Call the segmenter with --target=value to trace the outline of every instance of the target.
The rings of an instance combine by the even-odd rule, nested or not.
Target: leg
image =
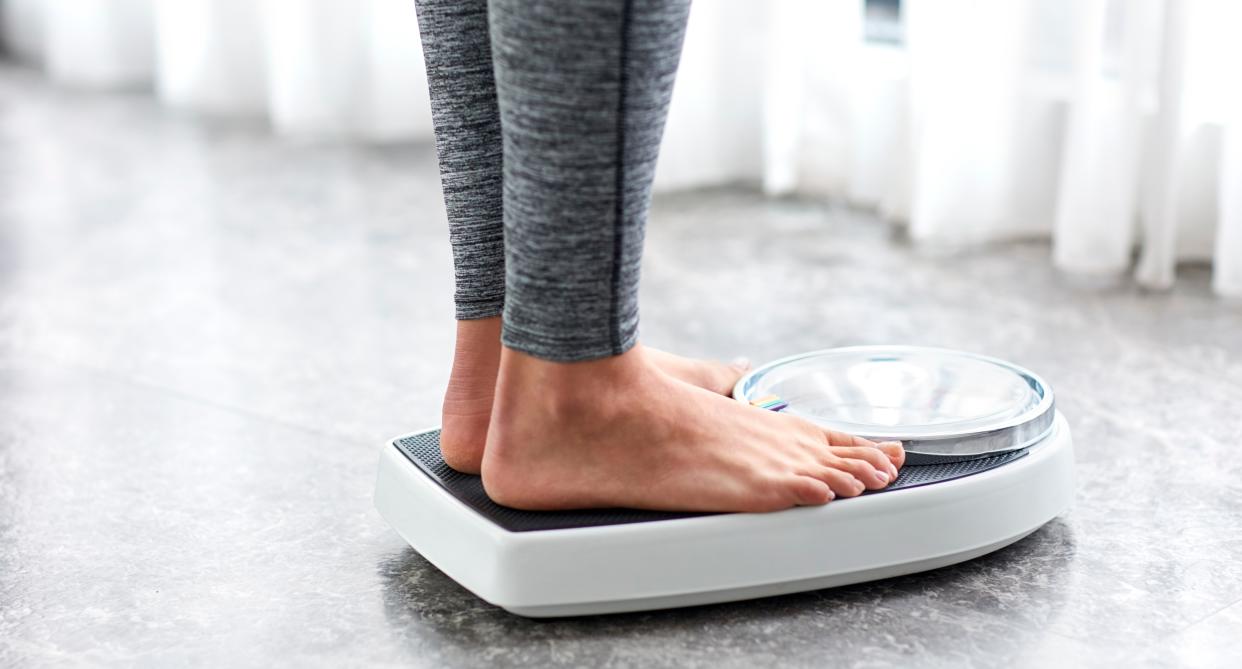
[[[504,141],[506,293],[501,364],[481,472],[489,494],[500,503],[531,509],[614,506],[717,511],[754,511],[824,503],[836,495],[850,496],[888,484],[904,458],[899,445],[884,445],[822,430],[800,419],[749,407],[672,377],[637,340],[637,288],[643,233],[655,164],[688,11],[686,0],[491,0],[489,16]]]
[[[488,26],[487,0],[417,0],[416,4],[427,71],[441,177],[450,230],[456,283],[455,298],[457,326],[454,360],[442,412],[441,450],[447,463],[460,471],[476,473],[480,470],[501,351],[500,336],[505,290],[504,251],[502,212],[502,142]],[[662,352],[653,352],[659,365],[676,378],[726,395],[748,365],[689,359]]]
[[[500,316],[504,303],[502,201],[502,148],[487,18],[487,0],[418,0],[416,5],[427,72],[443,192],[449,223],[456,284],[454,296],[458,326],[452,371],[443,404],[441,446],[446,463],[461,470],[477,472],[485,440],[499,358]]]
[[[504,304],[502,201],[502,145],[488,29],[486,0],[418,0],[416,5],[427,73],[443,193],[449,221],[456,285],[454,296],[457,320],[474,320],[500,316]]]
[[[507,300],[502,341],[511,348],[543,359],[564,362],[622,355],[637,342],[637,285],[650,188],[688,12],[687,0],[590,0],[579,2],[494,0],[491,4],[493,50],[504,134],[504,191]]]

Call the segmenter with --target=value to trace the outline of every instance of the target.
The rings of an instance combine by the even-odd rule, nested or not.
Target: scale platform
[[[902,438],[909,454],[898,479],[884,489],[814,507],[801,507],[773,513],[666,513],[621,509],[544,512],[520,511],[495,504],[485,495],[480,478],[451,470],[440,456],[437,428],[397,437],[382,448],[375,498],[380,515],[424,558],[482,599],[514,613],[532,617],[572,616],[667,608],[747,599],[837,586],[929,570],[974,558],[1018,541],[1069,508],[1074,488],[1072,440],[1066,420],[1053,409],[1051,391],[1037,376],[1002,361],[950,351],[901,347],[861,347],[823,351],[777,361],[742,378],[733,394],[741,402],[778,393],[792,411],[826,426],[876,438]]]

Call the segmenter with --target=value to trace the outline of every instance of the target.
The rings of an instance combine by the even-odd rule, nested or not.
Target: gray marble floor
[[[409,549],[376,515],[370,499],[378,446],[388,436],[434,423],[451,344],[450,263],[432,150],[303,146],[275,141],[259,125],[186,119],[138,94],[104,96],[51,89],[29,72],[0,68],[0,666],[82,665],[375,666],[1050,666],[1237,666],[1242,649],[1242,307],[1212,298],[1204,269],[1187,268],[1169,294],[1067,279],[1050,270],[1046,245],[1033,243],[964,250],[915,250],[867,215],[809,203],[768,201],[743,188],[659,197],[654,207],[644,271],[643,333],[647,342],[687,353],[765,359],[813,348],[873,341],[950,346],[1002,356],[1038,369],[1053,383],[1076,434],[1079,488],[1074,509],[1011,548],[960,566],[872,584],[743,603],[644,614],[539,622],[513,617],[474,598]]]

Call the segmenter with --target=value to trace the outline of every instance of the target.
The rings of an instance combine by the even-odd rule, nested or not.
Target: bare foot
[[[492,407],[495,384],[501,356],[500,345],[501,317],[457,321],[455,349],[450,377],[443,402],[440,446],[443,458],[450,467],[465,473],[479,473]]]
[[[722,395],[729,396],[738,380],[750,370],[750,362],[744,359],[738,359],[729,363],[713,360],[686,358],[655,349],[644,348],[647,359],[662,371],[682,381]]]
[[[455,350],[451,373],[442,408],[441,449],[445,462],[458,471],[475,474],[479,473],[483,456],[497,373],[501,357],[501,317],[457,321]],[[749,363],[744,361],[731,363],[685,358],[661,351],[646,349],[652,362],[675,378],[723,395],[730,394],[734,385],[749,369]]]
[[[493,499],[508,506],[531,510],[606,507],[699,511],[771,511],[798,505],[815,505],[887,486],[905,460],[900,444],[877,445],[860,438],[824,430],[799,418],[755,408],[681,381],[662,371],[640,345],[621,356],[579,363],[551,363],[507,349],[503,351],[482,469],[484,487]]]

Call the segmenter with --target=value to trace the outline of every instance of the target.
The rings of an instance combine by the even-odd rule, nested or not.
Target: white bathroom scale
[[[956,351],[913,347],[871,346],[832,349],[781,359],[750,372],[733,389],[736,400],[794,413],[829,428],[877,439],[901,439],[907,451],[907,464],[889,487],[815,507],[802,507],[771,513],[665,513],[624,509],[530,512],[499,506],[487,497],[479,477],[458,473],[443,463],[436,428],[398,437],[382,447],[375,497],[379,513],[423,557],[480,598],[516,614],[534,617],[583,615],[666,608],[746,599],[838,586],[929,570],[975,558],[1018,541],[1069,508],[1074,488],[1072,441],[1067,423],[1055,410],[1052,389],[1036,374],[1001,360]]]

